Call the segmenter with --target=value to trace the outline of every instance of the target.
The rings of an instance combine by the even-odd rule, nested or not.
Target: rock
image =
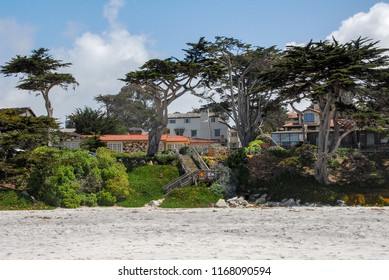
[[[242,202],[246,199],[244,198],[246,197],[242,196],[237,199]]]
[[[158,200],[153,200],[148,203],[147,206],[155,207],[159,207],[162,203],[164,200],[165,199],[160,199]]]
[[[266,199],[261,197],[259,198],[255,201],[255,204],[265,204],[266,203]]]
[[[228,206],[227,202],[223,199],[219,199],[215,205],[215,207],[220,208],[227,208]]]
[[[286,207],[296,206],[296,203],[294,199],[292,198],[290,199],[289,199],[285,201],[283,200],[280,205]]]
[[[263,194],[261,197],[261,198],[265,198],[266,199],[267,198],[267,194]]]
[[[254,199],[256,199],[260,197],[262,195],[258,194],[253,194],[250,196]]]
[[[249,205],[248,201],[244,200],[243,200],[241,204],[243,207],[247,207]]]
[[[230,207],[235,208],[239,206],[239,204],[235,201],[231,201],[228,203]]]
[[[341,200],[337,200],[337,204],[336,202],[337,206],[338,206],[342,207],[347,206],[345,202],[346,201]]]

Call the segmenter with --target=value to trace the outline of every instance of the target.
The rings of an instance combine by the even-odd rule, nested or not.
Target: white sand
[[[57,209],[52,211],[0,211],[0,260],[31,259],[59,259],[63,260],[84,259],[100,260],[105,259],[328,259],[389,259],[389,207],[379,208],[345,207],[330,207],[310,208],[304,207],[280,208],[224,209],[179,209],[121,208],[106,208]]]

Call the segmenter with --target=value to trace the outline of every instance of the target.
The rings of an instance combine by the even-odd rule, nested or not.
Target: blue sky
[[[382,46],[389,47],[389,2],[368,0],[297,0],[291,1],[229,0],[67,0],[1,0],[0,8],[0,66],[4,64],[17,54],[29,55],[31,50],[41,47],[49,48],[52,56],[74,64],[65,71],[72,72],[81,85],[74,91],[54,90],[51,96],[54,108],[54,116],[63,120],[65,116],[73,113],[76,108],[87,106],[97,108],[98,104],[92,99],[96,94],[117,93],[124,84],[118,80],[128,72],[135,70],[148,59],[175,56],[180,57],[187,42],[196,42],[202,35],[211,40],[214,36],[224,36],[233,37],[254,45],[265,47],[275,45],[282,49],[288,43],[305,43],[312,39],[317,40],[325,39],[332,35],[341,40],[350,40],[364,35],[380,41]],[[28,106],[38,114],[45,114],[43,99],[15,89],[16,79],[0,76],[0,107]],[[186,112],[201,105],[194,98],[187,96],[174,102],[168,110]]]

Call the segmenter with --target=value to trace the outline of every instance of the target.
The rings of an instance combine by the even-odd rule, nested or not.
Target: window
[[[184,133],[184,129],[175,129],[175,135],[183,135]]]
[[[197,130],[191,130],[191,136],[192,138],[197,137]]]
[[[210,122],[216,122],[216,117],[210,117]]]
[[[184,123],[190,123],[190,119],[189,118],[185,118],[184,121]]]
[[[175,124],[176,122],[176,120],[174,119],[169,119],[169,123],[171,124]]]
[[[109,149],[116,152],[122,152],[122,143],[108,143],[107,145],[108,149]]]
[[[304,121],[307,122],[315,122],[315,118],[313,113],[307,113],[305,114],[304,115]]]
[[[219,129],[214,129],[214,136],[216,137],[220,137],[220,134],[221,130]]]
[[[231,132],[231,137],[238,137],[238,133],[236,132]]]

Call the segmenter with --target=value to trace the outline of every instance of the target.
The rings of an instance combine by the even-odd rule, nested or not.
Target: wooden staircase
[[[184,155],[178,155],[179,159],[184,170],[184,174],[175,180],[165,186],[164,189],[165,194],[166,194],[175,189],[198,184],[198,182],[210,182],[216,180],[216,172],[210,169],[202,159],[195,148],[189,148],[188,153]]]

